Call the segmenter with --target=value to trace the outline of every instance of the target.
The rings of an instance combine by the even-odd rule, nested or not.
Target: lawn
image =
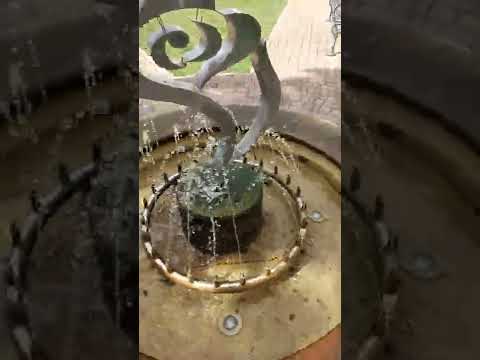
[[[262,37],[267,39],[288,0],[216,0],[216,9],[236,8],[253,16],[258,20],[262,27]],[[177,59],[185,52],[192,49],[198,42],[199,34],[196,27],[190,20],[196,18],[196,10],[185,9],[172,12],[162,15],[162,23],[180,26],[190,35],[190,43],[186,49],[175,49],[168,46],[167,51],[170,57]],[[212,11],[204,10],[200,10],[198,19],[203,18],[203,21],[216,27],[224,37],[226,31],[226,27],[225,22],[222,16]],[[140,30],[140,46],[147,51],[147,42],[149,34],[159,29],[160,25],[157,19],[153,19]],[[198,71],[202,63],[189,63],[186,68],[175,71],[174,74],[178,76],[192,75]],[[245,73],[251,70],[250,60],[248,58],[243,61],[233,66],[227,70],[228,72]]]

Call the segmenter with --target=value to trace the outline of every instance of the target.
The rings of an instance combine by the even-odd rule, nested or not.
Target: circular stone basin
[[[287,266],[282,265],[286,256],[290,256],[291,250],[299,241],[302,231],[300,210],[297,201],[301,199],[301,194],[298,199],[293,189],[301,186],[301,182],[294,180],[294,172],[298,173],[297,164],[292,158],[286,162],[266,142],[260,143],[251,154],[246,155],[247,164],[231,165],[238,168],[231,175],[242,173],[250,177],[256,174],[254,183],[241,185],[237,197],[244,200],[243,204],[228,210],[213,208],[209,211],[222,222],[203,216],[195,222],[195,208],[193,214],[186,213],[183,195],[178,195],[189,181],[188,170],[162,194],[157,200],[149,218],[149,235],[153,252],[159,254],[162,261],[172,270],[191,278],[211,282],[232,282],[246,278],[247,287],[254,287],[269,280],[262,275],[272,271],[271,278],[281,275],[274,269],[286,270]],[[157,184],[165,179],[164,171],[170,175],[178,170],[179,163],[185,168],[207,162],[209,158],[208,152],[197,150],[207,148],[207,136],[194,137],[186,137],[180,145],[164,143],[149,157],[144,158],[140,171]],[[207,248],[198,249],[194,239],[199,235]],[[262,158],[265,165],[261,170],[255,158]],[[253,188],[249,193],[241,191],[243,186]],[[246,167],[253,168],[257,165],[253,174]],[[178,146],[183,150],[180,154],[175,150]],[[185,228],[190,219],[190,230]],[[216,249],[227,250],[229,247],[231,251],[216,251]],[[161,168],[152,164],[162,163]],[[286,185],[289,177],[290,185]],[[246,213],[243,209],[249,209]]]
[[[340,265],[340,219],[341,211],[340,188],[340,171],[337,165],[320,152],[292,138],[282,138],[276,135],[263,136],[246,157],[247,164],[264,174],[262,190],[261,225],[250,245],[241,251],[214,254],[201,252],[188,241],[183,225],[177,193],[183,175],[159,196],[151,212],[149,234],[154,253],[169,265],[170,274],[187,274],[192,283],[207,282],[221,283],[243,278],[250,279],[261,275],[268,280],[258,286],[225,293],[191,290],[187,284],[178,283],[163,271],[157,272],[145,250],[140,252],[140,353],[143,358],[163,359],[167,358],[184,359],[198,358],[227,359],[245,359],[245,349],[249,349],[249,356],[256,359],[284,359],[326,337],[340,322]],[[142,157],[140,164],[140,199],[151,197],[152,183],[162,189],[166,173],[170,181],[176,175],[181,164],[182,174],[211,158],[209,133],[195,136],[185,133],[178,136],[155,141],[155,149]],[[273,269],[284,261],[289,250],[298,243],[300,230],[305,226],[306,232],[301,253],[289,262],[280,276],[275,276]],[[234,314],[241,318],[241,330],[227,336],[220,326],[228,314]],[[310,214],[322,214],[322,221],[310,221]],[[156,330],[168,323],[168,333]],[[255,204],[258,199],[254,196],[246,203]],[[165,126],[164,118],[158,117],[158,124]],[[202,329],[202,336],[198,337],[198,329]],[[240,245],[245,238],[238,236]]]

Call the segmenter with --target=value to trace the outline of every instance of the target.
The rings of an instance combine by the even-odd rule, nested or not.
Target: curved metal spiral
[[[181,28],[162,26],[161,30],[151,36],[149,43],[152,49],[152,58],[140,49],[140,97],[152,100],[170,102],[190,107],[195,111],[202,112],[214,121],[221,129],[218,149],[215,159],[225,165],[233,158],[237,159],[246,154],[275,116],[279,109],[281,94],[280,82],[269,59],[265,40],[261,39],[261,26],[254,17],[234,9],[216,11],[225,18],[228,32],[220,47],[217,36],[210,25],[196,23],[204,30],[200,45],[183,57],[180,63],[170,60],[165,52],[165,44],[167,40],[173,46],[182,47],[187,45],[188,36]],[[262,93],[257,114],[249,131],[237,146],[235,142],[235,121],[232,114],[225,108],[216,102],[202,90],[211,78],[242,60],[250,55]],[[166,1],[140,0],[139,6],[141,26],[151,18],[169,11],[188,8],[197,8],[215,10],[214,0],[172,0]],[[185,66],[185,62],[206,60],[201,69],[195,76],[193,85],[173,78],[166,70],[170,70]]]
[[[235,123],[232,114],[225,108],[190,83],[176,80],[166,71],[162,71],[144,51],[140,48],[139,52],[140,56],[139,62],[140,74],[139,79],[140,83],[139,94],[140,98],[158,101],[169,102],[191,107],[196,111],[203,113],[217,123],[221,129],[220,135],[221,141],[225,142],[225,162],[228,161],[233,153],[233,142],[235,138]]]
[[[199,45],[183,56],[184,62],[195,62],[207,60],[217,53],[220,49],[222,44],[222,40],[221,35],[218,30],[214,27],[206,23],[192,20],[197,27],[200,32],[201,36]]]
[[[257,20],[251,16],[234,9],[230,9],[217,12],[223,15],[227,24],[227,37],[223,42],[220,51],[213,57],[203,64],[202,68],[196,76],[195,83],[198,88],[202,89],[210,79],[222,71],[244,59],[256,51],[261,39],[261,27]]]
[[[252,125],[248,131],[237,145],[233,154],[234,159],[239,159],[245,155],[266,129],[279,110],[281,98],[281,87],[280,82],[268,55],[266,42],[263,39],[252,57],[252,62],[262,94],[260,100],[260,106]]]
[[[158,31],[151,34],[148,41],[148,44],[151,49],[151,55],[156,64],[161,67],[168,70],[175,70],[183,68],[187,65],[182,58],[179,62],[171,60],[166,53],[166,45],[167,41],[172,47],[179,48],[185,48],[189,42],[189,36],[180,27],[165,25]]]

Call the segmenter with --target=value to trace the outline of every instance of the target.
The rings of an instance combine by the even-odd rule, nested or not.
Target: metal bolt
[[[224,328],[229,331],[231,331],[235,329],[238,325],[238,320],[234,317],[230,315],[224,318]]]
[[[302,228],[306,228],[308,225],[308,220],[306,217],[302,219],[301,222],[301,226]]]
[[[321,213],[318,211],[313,211],[310,216],[310,219],[315,222],[319,223],[325,220],[325,218],[322,213]]]
[[[227,314],[227,315],[220,317],[218,322],[219,330],[225,335],[229,336],[233,336],[238,334],[242,328],[242,320],[239,314]]]
[[[301,210],[306,210],[307,208],[307,203],[304,201],[302,201],[301,208]]]

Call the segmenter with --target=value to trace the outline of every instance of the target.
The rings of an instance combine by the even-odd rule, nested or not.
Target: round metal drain
[[[322,222],[328,219],[320,212],[318,211],[314,211],[310,214],[309,218],[313,221],[317,223],[318,223]]]
[[[219,322],[218,325],[219,329],[224,335],[231,336],[237,335],[241,330],[242,328],[242,318],[237,314],[227,314],[226,316],[222,317],[219,318]]]

